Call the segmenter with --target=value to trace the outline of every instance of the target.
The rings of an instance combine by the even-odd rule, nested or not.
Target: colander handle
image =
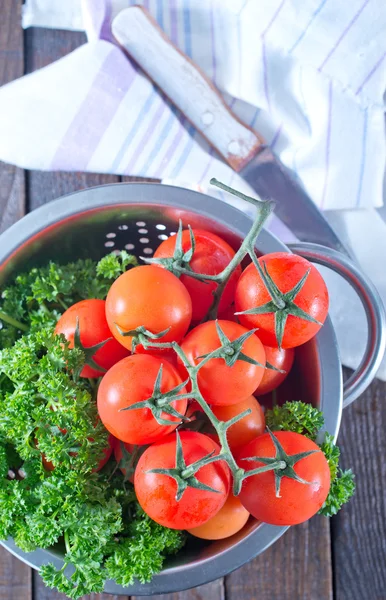
[[[386,342],[386,313],[381,297],[372,282],[365,276],[351,259],[337,251],[318,244],[300,242],[288,245],[291,251],[311,261],[329,268],[343,277],[357,293],[365,310],[368,328],[368,333],[366,349],[363,357],[358,367],[344,384],[343,407],[346,407],[359,397],[372,381],[379,367],[385,352]]]

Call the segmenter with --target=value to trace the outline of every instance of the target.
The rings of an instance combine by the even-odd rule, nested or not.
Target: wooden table
[[[385,496],[381,481],[386,482],[385,406],[386,384],[376,381],[362,397],[345,411],[339,440],[342,451],[343,467],[353,466],[357,479],[357,493],[351,503],[335,518],[330,520],[317,516],[308,523],[292,528],[271,548],[248,565],[220,580],[190,591],[164,596],[164,600],[247,600],[255,598],[265,600],[386,600],[386,555]],[[0,85],[53,62],[86,41],[84,34],[36,29],[28,30],[23,34],[20,25],[20,6],[18,0],[0,0]],[[0,162],[0,230],[4,230],[24,214],[57,197],[72,191],[101,184],[119,181],[119,177],[78,173],[53,173],[27,172]],[[58,600],[66,596],[45,589],[37,573],[0,548],[0,600]],[[95,594],[87,599],[100,600],[112,600],[112,596]]]

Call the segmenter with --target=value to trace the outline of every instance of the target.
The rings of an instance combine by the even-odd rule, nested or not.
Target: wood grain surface
[[[20,8],[19,3],[12,0],[0,0],[0,85],[3,85],[23,75],[24,54],[23,49],[23,36],[20,26]],[[0,232],[7,228],[24,214],[25,206],[25,184],[24,172],[18,168],[0,163]],[[0,600],[32,600],[32,590],[31,585],[32,571],[0,546]]]
[[[386,384],[376,380],[361,397],[344,411],[338,442],[341,448],[343,468],[353,467],[356,477],[356,494],[351,501],[332,521],[333,564],[336,600],[386,600],[386,495],[385,491],[386,475]]]
[[[339,441],[342,451],[343,467],[352,466],[357,476],[357,493],[353,501],[335,518],[330,521],[318,516],[309,523],[291,529],[273,546],[249,564],[220,580],[185,592],[153,597],[157,600],[326,600],[386,600],[386,540],[384,483],[386,479],[385,406],[386,384],[375,382],[359,400],[345,411]],[[36,29],[27,30],[24,36],[20,26],[20,3],[16,0],[0,0],[0,84],[4,84],[22,75],[48,64],[70,52],[85,41],[84,34]],[[94,174],[25,172],[14,167],[0,163],[0,228],[5,229],[22,216],[26,208],[31,210],[61,195],[91,186],[118,181],[117,177]],[[45,588],[37,574],[0,547],[0,600],[63,600],[65,596]],[[127,597],[92,594],[84,600],[127,600]]]

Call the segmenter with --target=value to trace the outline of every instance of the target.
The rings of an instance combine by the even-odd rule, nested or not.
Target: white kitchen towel
[[[326,0],[97,0],[26,0],[22,24],[85,30],[90,42],[48,67],[3,87],[0,91],[0,159],[28,168],[78,170],[154,177],[199,185],[205,191],[211,175],[247,192],[247,186],[208,147],[206,143],[112,42],[111,23],[117,13],[135,3],[145,6],[172,40],[208,74],[223,93],[226,100],[239,116],[265,137],[286,165],[297,173],[313,200],[324,209],[355,209],[381,207],[385,150],[383,94],[386,86],[386,8],[383,0],[353,0],[347,3]],[[358,364],[363,345],[356,334],[365,325],[356,308],[349,312],[340,293],[332,308],[332,314],[344,352],[343,361],[350,366]],[[340,229],[356,236],[351,242],[362,260],[367,253],[366,233],[358,233],[349,217],[351,211],[341,211]],[[374,211],[369,210],[363,222],[376,219],[372,234],[386,228]],[[372,268],[377,284],[386,291],[385,278],[380,268]],[[360,224],[362,211],[356,211],[354,221]],[[280,230],[281,237],[288,240],[288,232]],[[386,379],[386,364],[381,373]],[[346,319],[342,327],[342,313]]]
[[[81,170],[169,178],[204,183],[214,171],[228,183],[238,184],[238,178],[213,155],[209,154],[207,146],[119,50],[108,41],[111,21],[118,12],[134,4],[144,4],[173,41],[209,75],[241,118],[264,136],[285,163],[297,173],[314,201],[324,209],[379,207],[382,203],[383,166],[385,161],[384,114],[383,96],[386,76],[386,8],[383,0],[352,0],[346,3],[327,0],[98,0],[27,0],[24,9],[24,24],[79,28],[82,21],[91,42],[60,61],[3,89],[0,95],[0,158],[27,168]]]

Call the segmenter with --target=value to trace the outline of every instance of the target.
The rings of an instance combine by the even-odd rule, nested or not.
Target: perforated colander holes
[[[119,254],[119,248],[123,248],[128,251],[137,254],[137,256],[145,255],[149,256],[153,254],[155,249],[162,241],[167,240],[169,236],[177,235],[175,231],[169,232],[167,226],[161,223],[150,225],[144,221],[135,221],[136,231],[130,230],[129,225],[125,224],[118,225],[117,232],[111,231],[105,235],[106,239],[104,244],[105,248],[117,255]],[[125,243],[129,235],[132,241]],[[129,232],[125,236],[125,232]],[[156,240],[154,235],[156,233]]]

